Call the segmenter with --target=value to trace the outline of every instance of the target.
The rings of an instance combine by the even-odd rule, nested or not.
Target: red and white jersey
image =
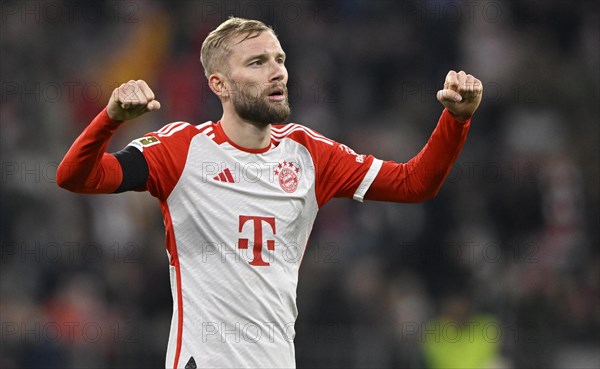
[[[270,147],[260,150],[243,149],[229,140],[218,123],[208,122],[196,126],[176,121],[129,144],[141,151],[149,166],[149,176],[145,189],[159,199],[165,223],[174,306],[166,363],[166,367],[199,367],[203,368],[250,367],[295,368],[294,342],[294,324],[297,318],[296,295],[299,268],[318,209],[333,197],[353,197],[361,202],[383,163],[371,156],[359,155],[349,148],[298,124],[272,126]]]
[[[430,138],[421,151],[406,163],[382,162],[370,156],[358,155],[348,147],[330,140],[307,128],[296,124],[272,127],[271,145],[263,150],[246,150],[229,141],[219,123],[208,122],[197,126],[182,122],[172,123],[131,143],[129,147],[114,154],[105,153],[109,140],[122,122],[111,120],[105,108],[76,139],[58,167],[56,184],[71,191],[81,193],[113,193],[131,190],[147,190],[160,200],[166,231],[174,306],[174,311],[165,367],[275,367],[295,367],[293,345],[298,271],[318,209],[333,197],[403,202],[417,202],[432,198],[437,194],[464,145],[471,120],[460,121],[444,109]]]

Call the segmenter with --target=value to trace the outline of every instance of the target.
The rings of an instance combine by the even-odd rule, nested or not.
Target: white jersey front
[[[295,368],[294,343],[294,324],[297,318],[296,295],[299,268],[318,209],[332,197],[352,197],[361,201],[381,166],[381,162],[371,156],[358,155],[350,149],[300,125],[273,126],[271,145],[263,150],[243,149],[228,140],[219,123],[208,122],[197,126],[177,121],[130,143],[142,152],[149,166],[149,177],[145,189],[160,200],[166,231],[167,250],[169,254],[174,310],[165,366],[180,368],[223,368],[230,367]]]

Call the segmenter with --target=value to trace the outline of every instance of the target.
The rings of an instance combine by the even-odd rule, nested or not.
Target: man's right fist
[[[141,80],[132,80],[123,84],[114,90],[107,106],[107,114],[111,119],[120,121],[131,120],[150,111],[158,110],[161,106],[159,101],[155,99],[154,94],[145,81]]]

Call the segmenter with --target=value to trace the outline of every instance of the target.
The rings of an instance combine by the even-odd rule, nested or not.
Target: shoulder
[[[187,122],[182,121],[178,121],[167,124],[160,129],[156,131],[148,133],[146,136],[150,135],[158,137],[187,136],[194,136],[201,133],[208,134],[212,133],[214,123],[212,121],[208,121],[198,125],[194,125]]]
[[[165,144],[170,145],[187,145],[196,135],[203,134],[209,136],[212,134],[214,135],[212,131],[214,123],[210,121],[197,125],[182,121],[178,121],[167,124],[158,130],[146,134],[142,137],[134,140],[129,144],[142,151],[146,148],[157,145]]]
[[[292,123],[285,125],[273,125],[271,131],[271,138],[277,145],[286,139],[290,139],[306,147],[313,156],[317,155],[320,157],[343,156],[347,155],[355,158],[356,162],[363,163],[366,159],[366,155],[358,154],[352,149],[346,145],[330,139],[315,131],[303,125]]]
[[[334,146],[335,142],[319,133],[303,125],[294,123],[291,123],[283,125],[273,125],[271,128],[271,137],[274,142],[279,143],[285,139],[290,139],[304,145],[315,145],[319,146],[323,145],[330,146]]]

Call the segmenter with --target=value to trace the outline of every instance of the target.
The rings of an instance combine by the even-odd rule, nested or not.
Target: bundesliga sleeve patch
[[[134,147],[143,152],[144,148],[147,147],[155,145],[160,143],[160,141],[157,137],[151,136],[146,136],[148,137],[143,137],[132,141],[129,145]]]

